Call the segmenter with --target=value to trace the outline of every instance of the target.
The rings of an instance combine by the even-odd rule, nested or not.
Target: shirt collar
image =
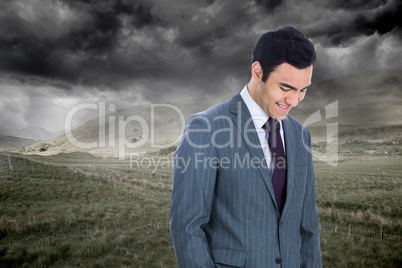
[[[269,118],[259,105],[255,102],[248,92],[247,85],[246,85],[241,92],[241,96],[246,104],[247,107],[250,113],[252,119],[254,123],[256,129],[260,129],[265,123],[268,119]]]
[[[262,109],[254,100],[249,93],[248,89],[246,84],[245,86],[240,93],[240,94],[244,101],[250,113],[252,119],[254,123],[256,129],[258,129],[262,128],[269,118],[269,117]],[[280,122],[281,129],[282,127],[282,121],[278,121]]]

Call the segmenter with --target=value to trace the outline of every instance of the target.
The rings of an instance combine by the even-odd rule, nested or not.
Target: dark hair
[[[262,82],[266,82],[271,72],[273,72],[278,65],[285,63],[287,63],[299,69],[303,69],[314,64],[316,58],[316,54],[314,46],[301,32],[290,26],[285,26],[273,31],[267,32],[261,35],[254,45],[252,53],[252,63],[258,61],[261,65],[263,72]]]

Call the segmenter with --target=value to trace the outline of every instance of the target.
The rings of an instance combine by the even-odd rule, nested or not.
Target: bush
[[[159,154],[160,155],[166,155],[172,152],[176,151],[177,147],[178,146],[173,145],[172,146],[168,146],[170,147],[160,149]]]

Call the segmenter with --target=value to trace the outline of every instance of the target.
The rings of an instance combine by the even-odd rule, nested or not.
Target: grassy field
[[[321,228],[321,241],[324,267],[402,267],[402,240],[394,241],[381,240],[381,228],[385,237],[390,236],[397,238],[402,238],[402,168],[400,156],[387,157],[371,156],[354,156],[343,158],[336,168],[320,162],[315,163],[317,202],[322,225],[328,224],[348,230],[351,225],[351,234],[339,232],[332,230]]]
[[[31,267],[176,267],[169,231],[169,217],[171,186],[171,166],[160,166],[157,170],[150,162],[148,168],[140,168],[125,161],[96,158],[84,153],[66,154],[52,157],[22,156],[16,154],[0,153],[0,267],[26,266]],[[345,156],[336,168],[319,162],[315,163],[317,190],[317,199],[321,222],[347,228],[352,225],[352,235],[321,227],[321,238],[324,267],[402,267],[402,243],[358,234],[354,230],[362,230],[380,234],[381,227],[385,234],[402,236],[402,217],[401,212],[402,190],[402,176],[401,155],[388,156]]]
[[[168,217],[170,193],[170,178],[161,174],[156,178],[150,172],[118,167],[117,163],[97,159],[97,164],[82,165],[80,160],[76,158],[65,159],[66,163],[43,164],[12,155],[9,162],[6,154],[0,154],[1,180],[0,178],[0,267],[19,266],[112,267],[174,267],[175,261],[169,234]],[[122,172],[115,172],[118,168]],[[39,161],[44,159],[33,158]]]

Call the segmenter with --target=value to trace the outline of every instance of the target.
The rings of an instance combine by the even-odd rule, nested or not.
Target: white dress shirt
[[[272,174],[272,169],[273,165],[272,161],[271,152],[268,143],[268,137],[269,133],[262,127],[267,121],[270,118],[254,100],[249,93],[246,85],[240,93],[240,94],[246,105],[249,111],[258,135],[262,150],[263,150],[264,156],[267,162],[267,164]],[[282,143],[284,148],[284,152],[286,153],[284,138],[283,130],[282,121],[278,121],[280,122],[280,134],[282,139]]]

